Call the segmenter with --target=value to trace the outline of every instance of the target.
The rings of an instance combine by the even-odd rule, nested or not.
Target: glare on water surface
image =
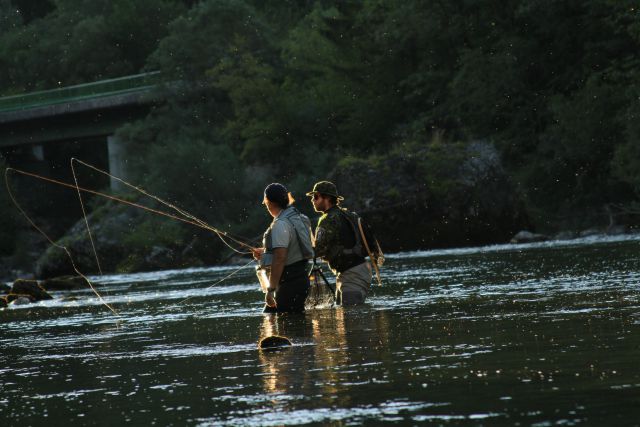
[[[261,295],[251,267],[214,286],[210,286],[233,271],[235,266],[95,278],[104,299],[120,313],[116,319],[89,290],[56,294],[56,300],[1,310],[0,419],[3,425],[47,425],[68,422],[86,425],[129,423],[143,425],[221,425],[377,424],[556,425],[634,425],[640,417],[639,313],[640,268],[638,239],[628,238],[392,254],[383,268],[383,287],[375,286],[366,306],[341,309],[322,304],[302,315],[263,316]],[[275,334],[289,337],[294,347],[266,353],[257,349],[259,339]]]

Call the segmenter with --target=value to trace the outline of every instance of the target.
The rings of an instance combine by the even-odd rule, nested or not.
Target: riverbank
[[[568,220],[555,224],[546,220],[544,229],[538,232],[531,220],[531,213],[501,162],[499,153],[492,143],[480,141],[467,144],[435,141],[428,145],[415,144],[395,147],[383,155],[373,154],[365,158],[344,157],[328,175],[345,197],[342,205],[359,213],[372,227],[386,252],[477,246],[492,244],[571,239],[598,234],[623,234],[638,231],[637,217],[616,215],[609,209],[601,216],[574,214],[571,224],[594,225],[576,230],[558,228]],[[128,202],[148,207],[140,210],[125,204],[93,199],[87,219],[80,218],[65,232],[54,236],[57,246],[52,245],[42,236],[32,230],[18,232],[17,255],[0,259],[0,280],[10,281],[17,278],[40,279],[76,274],[68,255],[60,246],[67,248],[76,266],[83,274],[110,273],[127,273],[224,264],[236,255],[227,244],[242,252],[246,250],[232,241],[225,241],[205,227],[155,214],[154,210],[168,211],[181,217],[181,213],[139,193],[121,195]],[[252,239],[239,238],[250,245],[259,245],[262,232],[269,225],[269,217],[254,199],[228,202],[227,211],[236,213],[232,220],[227,219],[216,209],[205,209],[199,215],[214,224],[227,223],[223,231],[238,235],[258,236]],[[317,215],[302,195],[313,185],[310,180],[307,184],[296,183],[290,188],[298,198],[297,207],[312,218]],[[253,187],[261,187],[268,177],[253,177]],[[35,221],[47,223],[47,217]],[[87,222],[91,231],[89,239]]]

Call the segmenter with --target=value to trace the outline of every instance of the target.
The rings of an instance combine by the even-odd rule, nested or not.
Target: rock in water
[[[25,296],[19,296],[11,301],[9,304],[10,305],[26,305],[31,303],[31,301],[29,297]]]
[[[264,338],[259,341],[258,348],[265,350],[276,350],[284,348],[291,347],[292,345],[291,341],[287,338],[282,336],[275,335],[269,336]]]
[[[27,295],[31,297],[34,301],[54,299],[53,297],[46,292],[38,283],[36,280],[17,279],[13,284],[11,291],[11,294],[22,295]]]
[[[71,290],[84,289],[88,288],[88,284],[82,276],[62,276],[58,277],[42,280],[41,287],[49,291],[52,290]]]
[[[520,231],[511,239],[510,243],[529,243],[540,242],[549,240],[548,236],[541,234],[537,234],[527,231]]]

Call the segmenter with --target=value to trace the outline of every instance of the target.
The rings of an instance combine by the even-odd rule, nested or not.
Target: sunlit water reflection
[[[344,309],[327,307],[310,310],[304,315],[264,316],[260,293],[250,267],[216,285],[236,267],[182,270],[95,278],[104,297],[120,314],[115,318],[90,291],[57,293],[55,300],[0,310],[0,425],[56,425],[70,422],[85,425],[309,425],[395,424],[414,425],[640,425],[640,254],[638,237],[626,237],[396,254],[388,257],[382,287],[375,287],[366,306]],[[289,337],[295,346],[278,352],[260,352],[256,347],[258,340],[273,333]]]

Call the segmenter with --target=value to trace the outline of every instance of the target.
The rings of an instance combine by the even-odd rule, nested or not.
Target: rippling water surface
[[[411,425],[640,425],[640,242],[636,236],[620,238],[407,253],[390,255],[383,270],[384,286],[376,288],[365,306],[344,309],[321,306],[301,315],[264,316],[262,312],[261,295],[251,267],[216,285],[238,267],[183,270],[96,278],[105,299],[120,312],[117,319],[88,291],[58,293],[55,300],[0,310],[0,425],[177,425],[377,425],[381,423]],[[277,333],[289,337],[295,346],[278,352],[260,352],[256,347],[259,338]]]

